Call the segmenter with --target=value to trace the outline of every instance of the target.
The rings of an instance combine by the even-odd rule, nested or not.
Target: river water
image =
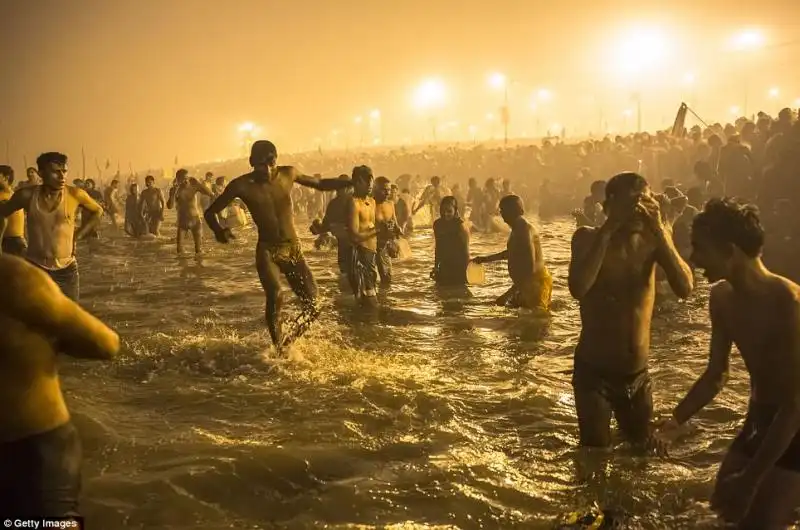
[[[717,466],[741,422],[749,390],[747,375],[736,355],[727,389],[700,414],[667,459],[637,457],[621,445],[611,454],[579,452],[570,377],[571,357],[581,326],[576,304],[565,287],[572,219],[540,223],[545,254],[555,280],[551,321],[525,312],[494,307],[491,302],[508,284],[502,263],[487,269],[487,284],[464,293],[437,292],[428,277],[432,264],[431,230],[418,230],[411,239],[414,259],[395,264],[395,284],[380,296],[385,309],[368,317],[357,312],[351,296],[340,292],[334,252],[313,251],[310,238],[303,241],[325,305],[321,321],[295,346],[291,361],[271,359],[263,316],[264,299],[253,264],[254,231],[245,229],[234,244],[223,246],[206,237],[204,264],[175,259],[174,225],[167,222],[164,241],[135,241],[114,233],[79,249],[83,305],[119,331],[124,344],[120,359],[107,364],[65,359],[62,366],[64,392],[84,440],[84,511],[90,528],[171,529],[281,528],[524,529],[550,528],[557,515],[586,507],[594,501],[629,515],[624,528],[710,528],[715,523],[707,503]],[[689,301],[661,299],[653,323],[652,373],[658,410],[668,413],[705,367],[708,345],[707,286],[701,283]],[[501,250],[506,236],[474,234],[472,255]],[[298,308],[286,292],[290,315]]]

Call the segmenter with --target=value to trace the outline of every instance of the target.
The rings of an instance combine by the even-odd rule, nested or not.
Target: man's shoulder
[[[573,242],[589,240],[595,237],[599,230],[599,227],[587,226],[582,226],[577,228],[572,237]]]

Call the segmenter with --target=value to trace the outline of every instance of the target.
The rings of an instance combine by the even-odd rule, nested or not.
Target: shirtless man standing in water
[[[152,175],[148,175],[145,179],[145,188],[140,195],[139,208],[142,215],[146,221],[148,232],[156,236],[160,236],[160,226],[164,219],[163,215],[165,206],[165,201],[161,189],[155,186],[155,179]]]
[[[350,182],[338,179],[316,179],[302,174],[292,166],[277,166],[277,150],[272,142],[261,140],[254,143],[251,148],[250,163],[254,170],[231,181],[222,193],[209,207],[205,213],[205,220],[214,233],[218,242],[227,243],[232,237],[230,230],[223,229],[217,217],[234,200],[241,199],[249,211],[258,229],[259,239],[256,248],[256,266],[266,297],[266,320],[273,344],[279,349],[284,348],[303,334],[319,316],[320,311],[317,301],[317,287],[309,267],[304,258],[293,220],[293,210],[291,192],[295,183],[322,191],[331,191],[350,186]],[[281,272],[301,302],[302,310],[289,333],[283,335],[280,314],[282,304],[279,277]]]
[[[57,369],[57,354],[62,352],[72,357],[105,360],[113,358],[119,351],[119,338],[116,333],[61,293],[57,285],[41,270],[16,257],[2,255],[0,259],[0,275],[4,280],[4,288],[0,294],[0,385],[0,402],[4,403],[0,416],[0,514],[22,518],[33,518],[76,515],[80,490],[81,445],[79,435],[72,423],[61,391]]]
[[[761,260],[764,233],[755,207],[739,205],[729,200],[712,199],[694,220],[692,230],[692,262],[702,270],[710,283],[719,282],[711,288],[710,304],[711,330],[709,366],[661,429],[667,433],[685,423],[715,398],[727,380],[732,345],[736,344],[750,376],[751,390],[749,409],[742,430],[731,446],[719,470],[712,505],[727,521],[740,523],[738,528],[760,530],[785,528],[793,523],[795,509],[800,508],[800,345],[800,286],[767,270]]]
[[[79,299],[79,275],[78,264],[75,254],[75,242],[91,234],[99,223],[103,209],[84,190],[65,184],[68,170],[66,154],[51,152],[38,156],[37,163],[42,185],[22,187],[6,202],[0,203],[0,236],[5,231],[8,218],[18,211],[24,209],[27,215],[28,245],[26,259],[46,272],[59,286],[66,295],[74,300]],[[76,231],[76,218],[79,208],[83,209],[81,226]]]
[[[606,184],[603,208],[607,219],[599,228],[581,227],[573,235],[568,282],[570,293],[579,301],[582,327],[574,358],[573,383],[581,446],[606,447],[611,445],[610,421],[613,413],[624,436],[635,445],[643,445],[650,439],[653,410],[652,392],[648,370],[651,319],[654,305],[656,263],[663,268],[673,292],[682,299],[688,297],[693,287],[693,278],[689,267],[680,257],[673,244],[670,229],[663,221],[658,205],[645,179],[636,173],[621,173]]]
[[[396,217],[395,204],[390,200],[391,190],[391,185],[387,177],[378,177],[375,181],[375,188],[373,194],[375,201],[375,224],[377,231],[377,263],[379,276],[382,284],[387,286],[392,280],[392,258],[397,256],[396,240],[403,235]]]
[[[198,193],[208,197],[213,197],[211,190],[204,184],[193,178],[188,178],[188,171],[184,169],[179,169],[176,174],[175,184],[170,188],[167,206],[170,210],[174,207],[177,211],[177,252],[180,257],[183,253],[183,240],[186,234],[192,232],[196,256],[200,256],[202,252],[201,244],[202,238],[202,227],[201,214],[198,208],[197,197]]]
[[[552,277],[547,268],[544,260],[539,233],[524,217],[524,210],[521,198],[515,195],[507,195],[500,200],[499,205],[501,216],[511,229],[506,250],[489,256],[477,257],[473,260],[476,264],[507,260],[509,275],[512,280],[512,287],[495,301],[496,305],[545,311],[549,310],[552,293]]]
[[[374,180],[372,170],[367,166],[358,166],[353,169],[352,178],[354,189],[348,210],[347,221],[347,227],[352,247],[353,257],[350,264],[351,269],[349,276],[352,290],[357,301],[365,307],[377,307],[377,295],[376,286],[378,277],[377,256],[377,244],[376,211],[374,200],[370,198]]]

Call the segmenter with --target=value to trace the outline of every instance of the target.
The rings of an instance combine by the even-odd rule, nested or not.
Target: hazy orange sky
[[[685,33],[688,43],[706,29],[718,37],[747,25],[764,28],[777,39],[797,38],[800,1],[683,0],[649,1],[427,0],[109,0],[5,0],[0,3],[0,20],[4,21],[0,57],[0,140],[8,140],[12,164],[20,170],[24,154],[30,162],[44,150],[61,150],[70,155],[75,169],[84,146],[91,169],[95,158],[138,168],[170,166],[176,154],[182,164],[238,155],[238,123],[253,120],[285,151],[308,146],[331,129],[352,127],[352,117],[377,107],[383,111],[387,141],[411,135],[417,119],[408,101],[413,88],[421,79],[434,74],[461,88],[460,112],[482,115],[498,106],[484,93],[486,73],[499,68],[525,83],[558,86],[591,84],[592,48],[622,23],[640,20],[665,22]]]

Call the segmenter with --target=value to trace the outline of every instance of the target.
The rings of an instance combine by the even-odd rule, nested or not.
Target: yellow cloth
[[[519,286],[516,295],[513,300],[513,304],[516,306],[529,309],[540,309],[545,311],[549,311],[552,295],[553,279],[548,269],[542,267],[535,275],[531,281]]]

